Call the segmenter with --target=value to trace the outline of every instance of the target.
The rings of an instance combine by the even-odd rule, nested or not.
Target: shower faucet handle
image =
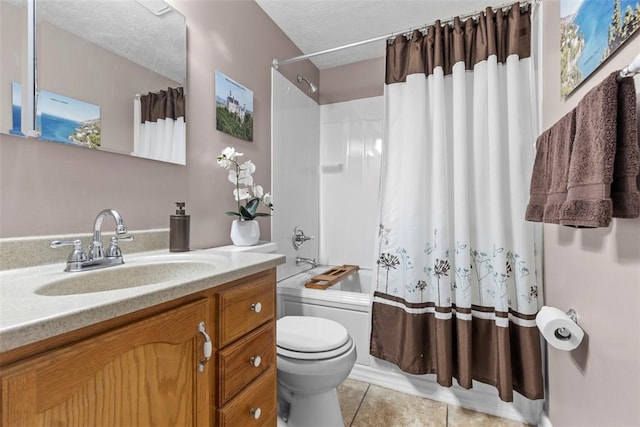
[[[294,228],[294,231],[292,237],[292,244],[295,250],[298,250],[303,243],[307,241],[316,238],[313,236],[307,236],[299,225]]]

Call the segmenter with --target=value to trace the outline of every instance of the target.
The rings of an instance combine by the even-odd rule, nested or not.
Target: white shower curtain
[[[462,387],[471,388],[473,379],[496,386],[501,400],[512,401],[514,389],[530,399],[543,399],[540,344],[534,318],[540,305],[541,285],[536,266],[536,226],[524,220],[536,133],[535,101],[531,96],[534,74],[530,54],[530,10],[516,6],[504,14],[487,9],[487,13],[463,22],[456,20],[452,25],[436,23],[423,34],[415,31],[410,40],[400,37],[387,47],[387,83],[385,87],[385,124],[376,287],[372,312],[371,354],[414,374],[435,373],[440,385],[451,386],[454,377]]]

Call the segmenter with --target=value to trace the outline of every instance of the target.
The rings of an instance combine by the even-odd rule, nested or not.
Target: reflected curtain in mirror
[[[152,159],[181,164],[186,164],[185,123],[185,110],[184,91],[182,87],[177,87],[137,96],[134,102],[134,148],[133,155]]]

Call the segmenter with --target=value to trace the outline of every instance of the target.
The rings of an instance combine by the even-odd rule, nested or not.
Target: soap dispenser
[[[180,252],[189,251],[190,223],[190,215],[185,214],[185,202],[176,202],[177,209],[176,214],[170,216],[170,237],[169,248],[170,252]]]

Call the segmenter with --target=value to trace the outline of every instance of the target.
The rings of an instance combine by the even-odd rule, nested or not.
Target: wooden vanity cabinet
[[[217,365],[216,398],[218,427],[250,426],[275,426],[277,421],[276,366],[276,334],[275,330],[276,310],[275,270],[272,273],[221,291],[216,294],[216,306],[218,322],[216,323]]]
[[[210,426],[210,390],[209,372],[211,363],[205,363],[201,372],[197,366],[203,358],[204,335],[198,329],[200,322],[211,323],[206,321],[209,312],[207,299],[202,299],[113,330],[43,354],[15,365],[2,372],[1,382],[2,408],[2,426],[142,426],[146,425],[183,426]]]
[[[234,426],[276,426],[275,268],[185,297],[11,351],[0,355],[0,427],[24,426]],[[213,347],[210,359],[206,361],[204,357],[205,336],[198,327],[202,322]]]

